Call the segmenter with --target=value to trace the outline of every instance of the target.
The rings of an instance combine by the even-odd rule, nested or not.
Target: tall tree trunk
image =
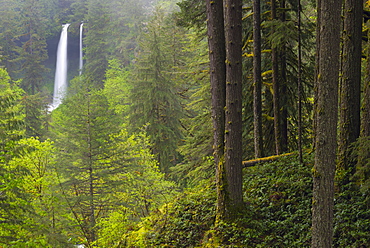
[[[356,173],[358,174],[357,177],[362,184],[370,179],[370,168],[367,162],[370,157],[368,146],[366,141],[366,137],[370,137],[370,40],[368,40],[366,48],[366,57],[367,55],[366,64],[366,68],[364,84],[363,93],[363,100],[361,108],[361,130],[360,134],[361,138],[363,138],[359,144],[358,151],[359,156],[357,158]],[[368,30],[368,37],[370,37],[370,30]]]
[[[226,78],[226,68],[225,63],[226,57],[225,42],[224,25],[223,2],[221,1],[206,0],[207,16],[207,29],[210,64],[210,77],[212,101],[212,114],[214,133],[214,143],[213,147],[214,151],[214,159],[216,167],[217,201],[217,209],[218,215],[222,215],[224,211],[224,203],[226,199],[225,189],[222,187],[226,178],[225,174],[224,153],[225,123],[225,118],[226,92],[225,86]]]
[[[316,98],[315,113],[316,123],[315,134],[316,132],[315,145],[316,149],[315,156],[315,162],[313,172],[313,192],[312,215],[312,248],[327,248],[332,247],[333,237],[333,219],[334,197],[334,182],[337,140],[336,140],[337,135],[338,95],[339,64],[340,23],[341,17],[340,13],[341,7],[341,1],[333,0],[326,0],[318,3],[317,8],[319,23],[319,32],[317,37],[319,45],[317,48],[319,55],[318,60],[317,81],[315,86],[317,87],[315,98]]]
[[[298,0],[298,14],[297,12],[298,18],[298,80],[297,84],[298,92],[298,145],[299,157],[300,163],[303,163],[302,140],[302,54],[301,33],[301,8],[302,8],[300,0]]]
[[[254,107],[254,139],[255,157],[258,158],[263,157],[263,145],[262,122],[262,112],[261,89],[262,84],[261,69],[261,28],[260,5],[260,0],[254,0],[253,3],[254,20],[253,25],[253,31],[254,51],[253,64],[254,86],[253,98],[254,102],[253,101]]]
[[[279,86],[279,99],[280,115],[279,113],[280,121],[279,119],[280,127],[280,149],[281,147],[280,153],[286,152],[288,147],[288,126],[287,121],[288,117],[287,104],[287,77],[286,73],[287,69],[286,54],[286,48],[287,50],[286,44],[282,44],[282,46],[279,50],[278,55],[279,53],[279,76],[278,80],[280,81]],[[285,9],[286,7],[285,0],[280,0],[280,7],[281,11],[279,15],[280,22],[286,22],[286,16]]]
[[[361,137],[370,136],[370,41],[369,39],[367,46],[367,52],[366,69],[366,73],[364,85],[363,96],[363,101],[361,109],[362,114],[361,119]],[[370,29],[368,32],[368,36],[370,37]]]
[[[316,44],[315,65],[315,70],[314,89],[314,101],[313,122],[313,127],[314,133],[313,131],[312,147],[314,151],[316,148],[316,141],[317,135],[315,131],[317,127],[317,114],[315,110],[317,106],[318,94],[318,83],[317,85],[319,75],[319,71],[320,47],[320,40],[319,38],[321,34],[321,14],[320,16],[318,12],[317,14],[316,29]],[[323,0],[316,0],[317,2],[317,6],[321,6],[321,1]]]
[[[225,22],[226,64],[226,101],[225,116],[226,120],[225,129],[225,159],[226,183],[225,188],[227,188],[228,194],[225,204],[225,219],[235,219],[243,208],[242,189],[242,102],[242,0],[224,0]]]
[[[278,54],[277,48],[272,47],[272,69],[273,95],[273,104],[274,120],[274,124],[275,146],[275,151],[278,156],[281,152],[281,140],[280,119],[280,97],[279,90],[280,92],[279,79]],[[274,21],[277,17],[276,4],[276,0],[271,0],[271,17]]]
[[[88,103],[87,116],[88,120],[86,130],[88,135],[87,136],[87,146],[88,144],[87,154],[89,177],[89,205],[90,203],[89,210],[89,221],[88,225],[89,235],[89,239],[88,241],[92,243],[96,240],[95,231],[96,222],[95,217],[95,210],[94,191],[95,185],[94,174],[93,161],[92,142],[91,123],[90,102],[90,98],[88,98]]]
[[[361,77],[361,59],[362,51],[361,47],[362,41],[362,20],[363,4],[362,0],[344,0],[344,15],[343,38],[342,71],[342,78],[340,90],[340,109],[339,132],[338,167],[343,170],[348,170],[355,165],[349,160],[349,148],[350,144],[356,141],[360,134],[360,99]]]

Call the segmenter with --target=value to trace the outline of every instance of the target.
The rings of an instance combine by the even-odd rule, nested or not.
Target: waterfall
[[[65,93],[66,93],[67,87],[67,49],[68,35],[67,31],[70,24],[64,24],[63,27],[60,38],[58,46],[57,55],[56,70],[55,74],[54,89],[53,102],[49,109],[51,111],[58,107],[61,103]]]
[[[79,42],[80,47],[80,51],[79,66],[79,75],[83,74],[82,73],[83,63],[83,53],[82,49],[83,49],[82,45],[83,45],[82,41],[83,35],[83,23],[81,23],[80,26],[80,44]]]

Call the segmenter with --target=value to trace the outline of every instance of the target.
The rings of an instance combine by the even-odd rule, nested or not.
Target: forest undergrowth
[[[276,161],[257,165],[253,167],[244,168],[244,179],[243,186],[245,205],[245,211],[235,223],[219,223],[217,227],[214,226],[216,194],[213,182],[206,181],[197,187],[185,191],[171,202],[163,206],[137,225],[127,238],[127,247],[310,247],[310,242],[312,187],[312,176],[313,154],[306,156],[304,164],[300,164],[297,156],[284,157]],[[359,190],[359,186],[351,182],[343,187],[341,191],[337,190],[335,201],[335,240],[334,247],[359,247],[365,244],[370,244],[370,223],[369,196]]]

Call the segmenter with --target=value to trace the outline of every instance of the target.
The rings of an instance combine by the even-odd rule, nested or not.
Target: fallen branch
[[[243,161],[242,164],[243,168],[250,167],[254,166],[260,163],[272,162],[273,161],[278,159],[282,157],[289,156],[297,153],[295,152],[290,152],[292,153],[287,153],[279,155],[275,155],[267,157],[260,158],[246,161]]]

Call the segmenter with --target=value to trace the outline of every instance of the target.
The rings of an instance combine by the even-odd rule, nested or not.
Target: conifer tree
[[[275,150],[276,154],[280,154],[282,151],[281,143],[282,135],[280,127],[281,122],[280,99],[280,90],[279,69],[278,56],[278,52],[276,47],[272,47],[272,70],[273,76],[272,74],[273,88],[273,98],[274,126],[275,146]],[[271,16],[272,20],[276,20],[277,18],[277,5],[276,0],[272,0],[271,3]]]
[[[61,187],[68,204],[69,210],[73,215],[77,224],[80,226],[79,231],[84,238],[91,244],[96,240],[96,224],[100,211],[104,211],[106,204],[103,196],[107,193],[107,189],[104,184],[110,175],[110,169],[105,156],[108,150],[108,141],[111,134],[118,132],[119,125],[115,121],[115,113],[108,108],[108,103],[105,97],[99,90],[92,88],[91,83],[81,78],[77,78],[74,85],[70,90],[69,96],[65,99],[63,104],[57,109],[53,111],[53,118],[54,126],[52,133],[56,140],[56,147],[59,152],[57,167],[61,177]]]
[[[365,63],[366,69],[364,78],[362,100],[361,110],[361,114],[360,137],[356,143],[355,149],[354,151],[357,156],[357,162],[355,170],[355,175],[354,179],[363,187],[361,187],[365,192],[369,189],[370,183],[370,168],[369,163],[370,151],[369,146],[370,148],[370,59],[370,47],[368,39],[365,49],[365,53],[367,58]],[[370,31],[368,28],[368,37],[370,37]],[[364,6],[368,7],[368,4]]]
[[[43,7],[39,1],[33,0],[28,0],[21,3],[22,7],[20,12],[22,25],[22,32],[21,36],[22,48],[18,49],[20,54],[21,66],[19,72],[22,78],[22,87],[28,94],[35,94],[40,91],[44,81],[44,74],[48,71],[43,62],[48,58],[46,47],[46,20],[42,14]]]
[[[339,70],[339,55],[341,2],[334,0],[320,0],[317,5],[318,17],[318,32],[316,38],[318,42],[317,53],[317,72],[315,85],[317,89],[315,93],[315,144],[315,162],[313,170],[313,191],[312,214],[312,248],[327,248],[332,247],[333,240],[334,179],[336,164],[337,131],[338,109],[338,92]]]
[[[2,119],[0,127],[1,127],[0,135],[1,141],[0,145],[1,145],[0,151],[2,160],[7,161],[10,155],[11,154],[7,148],[7,146],[23,137],[24,135],[24,114],[22,110],[21,99],[24,93],[18,86],[10,82],[10,78],[6,70],[0,67],[0,75],[1,99],[0,103],[1,105],[0,118]]]
[[[115,30],[110,36],[110,44],[112,52],[115,58],[120,60],[124,67],[130,66],[135,57],[135,52],[138,46],[138,38],[141,27],[147,17],[148,10],[145,6],[147,5],[141,0],[129,0],[127,1],[113,0],[110,4],[111,27]]]
[[[5,69],[0,68],[0,153],[0,189],[1,193],[0,204],[0,216],[2,220],[0,224],[0,245],[10,245],[12,241],[16,240],[19,236],[18,232],[22,229],[22,219],[26,218],[26,213],[29,209],[28,203],[24,200],[25,196],[17,187],[17,179],[13,176],[16,171],[14,168],[10,168],[9,163],[17,153],[16,144],[24,136],[24,115],[22,112],[21,98],[24,92],[18,86],[11,84],[9,76]]]
[[[349,148],[350,144],[356,141],[360,134],[360,105],[361,99],[360,95],[361,81],[361,67],[362,45],[362,23],[363,1],[348,0],[344,2],[344,14],[343,39],[343,52],[341,57],[342,61],[341,85],[340,90],[340,106],[338,158],[338,165],[340,169],[345,171],[354,167],[353,163],[349,159]]]
[[[206,40],[199,41],[197,33],[191,31],[190,38],[190,43],[187,48],[189,56],[185,61],[186,67],[182,78],[187,87],[181,97],[188,99],[188,103],[185,108],[187,115],[182,118],[181,122],[184,129],[184,141],[179,148],[180,153],[184,158],[182,162],[174,167],[171,174],[175,174],[181,181],[185,185],[195,185],[205,180],[214,179],[215,171],[215,164],[212,160],[213,149],[212,138],[213,133],[212,128],[211,105],[211,98],[210,83],[208,67],[209,58]]]
[[[370,136],[370,60],[368,59],[366,61],[366,70],[363,94],[363,101],[361,109],[362,114],[361,117],[361,136],[363,137]],[[368,58],[370,57],[370,45],[368,40],[366,51],[366,53]],[[370,34],[370,29],[368,32],[368,37]]]
[[[206,1],[207,13],[207,29],[210,65],[210,76],[211,92],[212,106],[213,132],[213,145],[215,166],[216,170],[217,200],[217,210],[220,216],[225,216],[225,201],[227,201],[227,196],[223,185],[225,182],[225,161],[224,157],[225,145],[225,116],[226,94],[225,84],[226,80],[226,67],[225,63],[226,57],[225,39],[224,20],[224,7],[222,1],[212,2],[214,1]]]
[[[131,80],[132,87],[131,96],[130,121],[133,127],[137,130],[145,126],[146,131],[150,137],[153,153],[157,155],[161,170],[165,172],[179,161],[179,155],[177,150],[182,134],[180,120],[183,115],[183,110],[180,97],[177,93],[181,90],[181,87],[176,79],[178,70],[182,65],[182,57],[181,40],[184,34],[181,30],[174,27],[170,20],[165,17],[163,11],[157,9],[152,20],[148,24],[145,31],[142,35],[140,50]]]
[[[25,110],[26,118],[25,116],[26,136],[29,137],[40,137],[43,141],[46,137],[50,120],[50,117],[47,112],[48,107],[48,103],[46,97],[41,94],[43,93],[37,93],[33,95],[26,94],[23,99],[23,105],[25,106]]]
[[[262,107],[261,90],[262,86],[261,65],[261,13],[260,0],[253,0],[253,43],[254,47],[253,66],[253,74],[254,78],[253,87],[254,91],[253,94],[254,132],[254,145],[255,157],[258,158],[263,157],[263,146],[262,123]]]
[[[108,67],[109,53],[110,55],[109,46],[109,41],[111,34],[111,26],[108,5],[110,4],[102,1],[94,0],[89,0],[87,4],[88,10],[86,17],[85,17],[88,21],[84,27],[86,30],[86,36],[84,39],[84,41],[86,48],[84,56],[86,60],[86,63],[84,67],[84,74],[88,79],[95,87],[102,88],[105,77],[105,73]]]
[[[239,212],[243,209],[242,188],[242,175],[241,171],[242,155],[242,43],[242,1],[232,0],[223,3],[210,1],[206,1],[207,11],[207,26],[210,61],[210,72],[212,103],[212,113],[214,132],[214,158],[216,166],[217,208],[216,219],[216,224],[224,221],[228,221],[236,219]]]
[[[17,32],[18,29],[17,16],[18,15],[15,10],[15,2],[11,1],[2,0],[0,3],[1,8],[0,9],[0,48],[1,54],[0,63],[1,67],[6,67],[10,76],[15,76],[14,72],[15,72],[17,68],[17,64],[15,60],[16,55],[15,51],[17,46],[15,37],[18,35]]]
[[[225,22],[226,73],[226,94],[225,117],[225,176],[222,187],[226,187],[226,198],[223,204],[224,211],[219,218],[229,220],[236,219],[238,214],[243,208],[242,185],[242,96],[242,1],[238,0],[226,0],[224,4]]]

